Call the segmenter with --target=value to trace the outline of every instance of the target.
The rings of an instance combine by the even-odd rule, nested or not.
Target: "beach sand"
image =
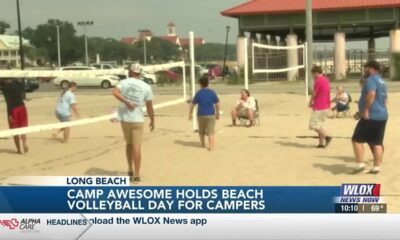
[[[385,138],[385,155],[381,173],[377,175],[360,174],[356,175],[349,174],[355,165],[351,141],[351,137],[356,123],[355,119],[329,119],[326,123],[327,130],[334,138],[328,149],[316,149],[317,142],[316,134],[308,129],[310,113],[304,96],[292,94],[258,94],[254,96],[259,100],[261,125],[250,128],[242,127],[231,127],[230,110],[237,99],[238,95],[220,95],[224,116],[217,122],[216,151],[210,152],[200,147],[198,136],[192,129],[192,124],[188,119],[188,104],[182,104],[156,110],[156,128],[154,132],[145,131],[143,146],[142,179],[141,185],[186,185],[203,186],[207,185],[246,186],[337,186],[343,183],[382,183],[382,194],[387,202],[389,212],[400,212],[400,149],[395,145],[400,138],[400,108],[400,93],[391,93],[389,102],[390,115]],[[11,138],[0,140],[0,184],[13,184],[6,181],[9,176],[125,175],[127,169],[124,151],[124,142],[119,124],[107,121],[73,128],[70,142],[65,144],[51,138],[51,132],[32,133],[29,137],[30,153],[16,156]],[[105,114],[117,104],[111,96],[80,96],[80,111],[84,117]],[[28,101],[31,124],[51,122],[55,121],[52,107],[42,107],[44,103],[52,98]],[[178,98],[178,96],[157,97],[156,103]],[[372,156],[366,147],[366,162],[372,166]],[[1,119],[0,125],[4,130],[5,120]],[[356,112],[356,105],[352,103],[352,112]],[[353,94],[353,99],[358,99],[357,94]]]

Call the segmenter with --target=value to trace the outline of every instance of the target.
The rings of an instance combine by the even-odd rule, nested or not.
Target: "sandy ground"
[[[142,185],[226,185],[311,186],[338,185],[345,183],[380,183],[390,212],[400,212],[400,150],[396,144],[400,138],[400,108],[400,93],[391,93],[390,98],[390,120],[387,127],[385,159],[381,174],[377,175],[360,174],[356,175],[349,174],[355,164],[350,140],[356,121],[352,119],[329,119],[326,126],[330,133],[334,138],[328,149],[316,149],[317,139],[313,138],[315,134],[307,129],[310,112],[303,96],[291,94],[257,94],[261,110],[261,125],[252,128],[238,127],[230,127],[231,121],[228,113],[238,95],[220,95],[224,113],[217,125],[217,148],[213,153],[200,148],[198,137],[192,130],[192,124],[187,119],[188,106],[183,104],[161,109],[156,112],[156,130],[152,132],[146,131],[143,147]],[[0,139],[0,183],[7,184],[7,177],[13,176],[68,175],[123,175],[127,172],[124,151],[124,143],[119,124],[108,122],[100,123],[72,128],[72,140],[65,145],[51,138],[49,132],[36,133],[29,135],[30,152],[25,155],[15,155],[12,139]],[[80,96],[81,110],[83,116],[90,116],[108,113],[116,104],[111,96]],[[28,101],[31,118],[31,124],[49,122],[54,122],[53,109],[49,107],[43,107],[47,101],[54,101],[54,97]],[[157,97],[157,103],[177,98],[176,95],[166,97]],[[368,151],[366,157],[368,165],[372,164],[372,156]],[[0,126],[4,129],[5,123],[1,119]],[[354,113],[356,107],[353,103],[352,108]],[[357,94],[353,95],[354,100],[358,98]]]

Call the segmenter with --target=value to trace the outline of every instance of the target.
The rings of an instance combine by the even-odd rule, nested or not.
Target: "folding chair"
[[[341,111],[338,111],[337,115],[340,117],[345,118],[349,118],[353,117],[351,115],[351,110],[350,105],[352,101],[352,99],[351,95],[347,92],[345,93],[347,94],[349,98],[345,109]]]
[[[254,116],[254,120],[257,124],[259,126],[261,122],[260,119],[260,113],[258,101],[259,100],[255,99],[255,107]],[[239,120],[241,124],[241,126],[245,126],[247,122],[248,121],[250,120],[246,117],[243,117],[239,116]]]

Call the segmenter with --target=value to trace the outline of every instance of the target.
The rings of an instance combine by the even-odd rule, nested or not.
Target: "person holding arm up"
[[[208,87],[209,83],[208,78],[201,78],[199,81],[201,88],[195,95],[192,101],[190,108],[189,115],[189,119],[192,120],[193,118],[193,112],[196,105],[198,105],[197,117],[199,129],[199,134],[201,146],[205,148],[206,147],[205,140],[205,136],[208,135],[208,150],[211,151],[215,148],[215,130],[216,120],[219,120],[220,106],[219,99],[216,93]]]
[[[141,181],[140,173],[141,167],[141,145],[143,137],[143,133],[144,117],[143,108],[146,107],[148,116],[151,120],[149,125],[150,131],[154,131],[154,110],[152,101],[153,97],[152,87],[140,79],[141,69],[140,64],[136,63],[129,66],[129,77],[118,84],[113,91],[114,97],[122,103],[118,110],[118,119],[121,123],[122,130],[126,141],[126,156],[128,164],[128,175],[133,182],[137,183]]]

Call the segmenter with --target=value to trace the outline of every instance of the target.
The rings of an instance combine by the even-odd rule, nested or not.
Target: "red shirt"
[[[314,91],[316,95],[314,98],[312,108],[315,111],[319,111],[326,110],[330,109],[330,83],[327,77],[323,76],[324,75],[319,75],[315,80],[314,87]]]

